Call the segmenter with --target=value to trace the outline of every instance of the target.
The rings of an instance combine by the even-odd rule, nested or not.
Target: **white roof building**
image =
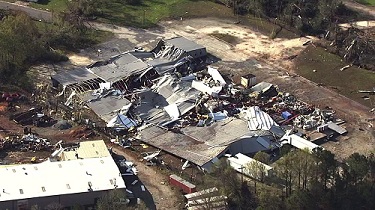
[[[59,195],[72,194],[89,193],[99,191],[103,191],[126,187],[118,168],[111,156],[105,157],[81,159],[56,162],[45,162],[37,164],[28,164],[7,166],[0,168],[0,202],[4,201],[19,200],[40,197],[45,197]]]
[[[264,171],[262,172],[267,176],[271,175],[271,171],[274,169],[272,167],[254,159],[247,156],[243,154],[239,153],[234,156],[227,159],[229,162],[230,166],[238,172],[254,178],[257,178],[255,172],[248,168],[248,165],[252,163],[253,162],[255,162],[263,166]]]

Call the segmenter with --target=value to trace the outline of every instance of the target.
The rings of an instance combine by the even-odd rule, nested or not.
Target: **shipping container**
[[[178,176],[173,174],[174,175],[170,175],[169,179],[169,183],[174,186],[179,187],[183,192],[187,193],[191,193],[196,192],[196,186],[185,180]]]

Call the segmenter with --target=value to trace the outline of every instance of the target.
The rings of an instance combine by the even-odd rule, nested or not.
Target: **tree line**
[[[241,179],[225,160],[222,161],[214,167],[213,172],[207,175],[205,183],[211,186],[215,186],[220,188],[223,195],[228,196],[228,204],[230,209],[307,209],[315,210],[320,209],[375,209],[375,155],[371,154],[367,156],[355,153],[348,157],[342,162],[337,161],[334,154],[326,150],[318,150],[312,153],[302,150],[292,150],[275,162],[274,170],[275,176],[266,177],[255,168],[262,166],[251,164],[247,166],[249,170],[256,171],[254,182],[258,184],[252,184],[245,182],[241,182]],[[258,154],[254,157],[264,162],[270,161],[268,155],[265,153]]]
[[[0,10],[0,82],[21,85],[27,80],[26,73],[30,66],[42,62],[53,62],[64,61],[69,59],[64,55],[66,51],[74,51],[97,43],[97,38],[98,34],[95,30],[90,30],[85,23],[88,15],[96,11],[93,7],[97,5],[96,1],[91,1],[73,0],[68,3],[68,8],[66,12],[58,13],[53,17],[53,23],[49,24],[32,20],[29,16],[21,12],[9,11]]]
[[[294,27],[306,34],[316,34],[324,32],[339,20],[339,17],[345,15],[346,7],[338,0],[311,0],[307,1],[295,0],[214,0],[233,8],[234,13],[239,14],[249,13],[257,17],[266,18],[273,21],[273,22],[282,23],[289,26]]]

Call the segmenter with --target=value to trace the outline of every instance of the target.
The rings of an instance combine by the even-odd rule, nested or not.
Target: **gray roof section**
[[[198,141],[190,137],[180,133],[171,132],[166,130],[159,127],[154,126],[145,129],[140,132],[142,141],[146,142],[146,143],[180,157],[190,161],[197,165],[202,166],[206,163],[210,161],[223,152],[226,148],[226,146],[211,147],[203,142]]]
[[[122,79],[126,78],[134,74],[140,74],[147,69],[151,67],[146,63],[141,60],[130,54],[124,54],[117,59],[111,63],[106,65],[94,67],[89,69],[91,71],[96,75],[101,78],[107,82],[115,82]]]
[[[345,134],[346,132],[347,134],[347,130],[340,126],[335,123],[331,122],[326,123],[328,124],[328,128],[340,134],[341,135]]]
[[[89,80],[99,78],[95,75],[94,75],[85,69],[83,68],[78,68],[80,69],[75,69],[67,71],[61,72],[50,77],[53,79],[59,82],[60,84],[65,86],[66,85],[74,84]]]
[[[134,55],[130,53],[125,53],[127,54],[124,54],[114,61],[115,64],[119,66],[122,65],[126,65],[126,64],[134,62],[138,60],[138,58],[134,56]]]
[[[106,97],[95,99],[98,96],[94,96],[93,97],[92,92],[87,92],[89,93],[85,93],[82,97],[82,100],[87,101],[92,100],[90,101],[92,102],[87,102],[87,104],[103,121],[108,122],[114,117],[115,117],[118,111],[119,110],[123,107],[130,104],[131,102],[127,99],[122,97],[110,95]]]
[[[245,121],[240,119],[232,118],[228,118],[222,121],[216,122],[209,126],[203,127],[197,127],[189,126],[181,129],[183,133],[199,141],[205,142],[207,145],[214,146],[226,146],[240,138],[244,136],[249,134],[249,130]]]
[[[165,98],[157,93],[150,90],[148,91],[137,94],[141,98],[141,102],[139,106],[138,106],[134,109],[134,113],[138,116],[143,120],[149,122],[147,123],[156,124],[161,124],[166,122],[170,120],[170,118],[168,114],[164,111],[164,107],[169,105]]]
[[[187,52],[188,52],[201,49],[205,49],[205,47],[194,42],[183,37],[174,37],[176,38],[167,39],[164,41],[171,44],[178,48],[179,48]]]

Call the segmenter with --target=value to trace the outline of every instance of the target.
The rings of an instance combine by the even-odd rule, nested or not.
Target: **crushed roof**
[[[228,118],[222,121],[216,122],[209,126],[204,127],[200,127],[188,126],[181,129],[183,133],[199,141],[205,142],[207,145],[214,146],[226,146],[244,136],[249,134],[249,130],[245,121],[240,119],[232,118]]]
[[[202,166],[206,163],[210,161],[227,148],[226,146],[220,146],[212,147],[208,145],[201,141],[199,141],[181,133],[172,132],[156,126],[152,126],[145,129],[140,132],[142,141],[143,141],[153,146],[185,159],[190,161],[200,166]]]
[[[125,106],[129,105],[131,102],[127,99],[123,97],[111,95],[104,97],[93,96],[91,91],[90,91],[81,96],[83,101],[87,101],[87,104],[95,113],[97,115],[103,120],[108,123],[108,122],[116,116],[119,110],[120,110]]]
[[[94,67],[89,69],[92,73],[96,75],[102,79],[108,82],[115,82],[124,78],[126,78],[134,74],[139,74],[151,67],[146,63],[141,60],[142,59],[137,59],[129,63],[124,62],[128,59],[121,60],[121,57],[116,61],[122,64],[117,64],[115,60],[114,62],[106,65]],[[126,54],[129,55],[130,57],[130,54]]]

